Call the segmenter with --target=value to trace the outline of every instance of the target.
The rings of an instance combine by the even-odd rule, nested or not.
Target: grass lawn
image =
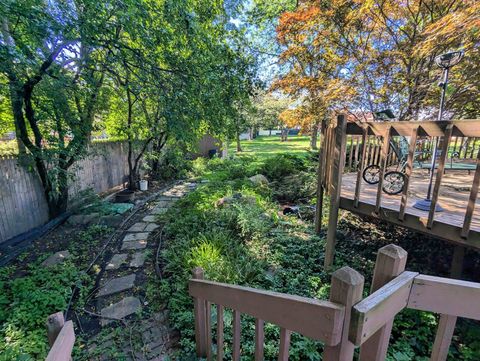
[[[254,155],[263,159],[279,153],[286,153],[300,155],[306,154],[310,147],[309,142],[309,136],[289,136],[288,141],[284,142],[281,141],[280,136],[260,136],[253,140],[245,140],[241,141],[242,150],[241,154],[236,152],[236,146],[235,142],[229,143],[229,150],[230,154],[237,154]]]

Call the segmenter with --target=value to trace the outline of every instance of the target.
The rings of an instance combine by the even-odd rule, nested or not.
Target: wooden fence
[[[6,157],[0,159],[0,243],[17,235],[48,222],[48,210],[42,186],[35,172],[20,165],[16,157]],[[127,145],[118,141],[109,143],[94,143],[90,148],[88,157],[80,161],[72,168],[73,178],[69,188],[69,194],[73,197],[81,191],[90,188],[99,193],[121,184],[128,173],[127,152]]]
[[[239,361],[241,353],[241,313],[255,317],[255,361],[264,360],[264,322],[276,324],[280,329],[278,361],[288,361],[291,331],[325,343],[323,361],[353,361],[355,347],[360,347],[360,361],[385,361],[394,318],[402,310],[407,308],[441,314],[430,360],[435,361],[446,361],[457,317],[480,320],[480,284],[431,276],[405,271],[407,252],[395,245],[389,245],[380,249],[377,256],[370,296],[362,299],[364,280],[359,273],[348,267],[337,270],[332,274],[330,301],[324,301],[226,284],[218,283],[204,280],[202,268],[195,269],[189,286],[190,294],[194,299],[195,331],[197,356],[213,360],[215,348],[217,361],[224,360],[224,309],[233,309],[233,361]],[[212,336],[212,304],[217,306],[216,337]]]

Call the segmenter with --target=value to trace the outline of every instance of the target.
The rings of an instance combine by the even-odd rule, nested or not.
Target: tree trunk
[[[240,133],[237,129],[236,134],[236,151],[238,152],[242,152],[240,137]]]
[[[318,127],[319,129],[318,123],[317,123],[312,126],[312,132],[310,142],[311,149],[315,150],[319,149],[317,148],[318,132]]]

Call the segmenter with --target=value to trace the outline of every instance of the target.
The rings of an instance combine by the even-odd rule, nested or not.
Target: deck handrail
[[[223,360],[224,326],[223,317],[225,308],[233,309],[233,360],[240,360],[240,352],[241,314],[245,314],[255,317],[256,321],[255,350],[255,360],[263,360],[264,327],[265,321],[280,326],[279,360],[288,361],[290,338],[291,331],[297,332],[310,338],[321,341],[325,344],[324,361],[339,361],[353,355],[354,347],[347,337],[349,325],[351,306],[361,299],[363,288],[364,279],[359,273],[349,267],[345,267],[336,271],[332,276],[331,299],[327,301],[234,285],[203,280],[203,269],[197,267],[193,272],[193,278],[189,282],[189,293],[194,299],[195,332],[197,351],[197,356],[212,360],[212,343],[211,310],[213,304],[217,305],[217,335],[216,340],[217,360]]]
[[[211,311],[212,303],[217,303],[217,360],[223,360],[223,323],[224,307],[232,308],[234,313],[233,332],[233,360],[240,360],[240,314],[245,313],[256,317],[255,360],[263,360],[264,322],[271,322],[280,326],[279,360],[287,361],[291,331],[297,331],[303,335],[326,342],[323,361],[353,361],[354,347],[360,347],[359,361],[385,361],[392,328],[395,316],[405,308],[441,314],[430,360],[435,361],[446,361],[455,326],[458,317],[480,320],[480,303],[476,302],[480,297],[480,283],[423,275],[416,272],[405,271],[407,252],[397,245],[388,245],[378,251],[370,295],[362,300],[363,277],[349,267],[345,267],[333,273],[330,297],[330,301],[322,301],[279,293],[197,279],[190,280],[190,291],[195,303],[195,327],[198,356],[213,360],[211,324]],[[198,268],[194,272],[195,277],[203,277],[203,270]],[[329,317],[334,318],[321,325]]]

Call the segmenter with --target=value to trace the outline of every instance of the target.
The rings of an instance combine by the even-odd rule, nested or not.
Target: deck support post
[[[332,266],[333,262],[339,209],[342,181],[342,177],[345,160],[346,134],[347,122],[344,115],[339,115],[337,118],[337,125],[335,131],[335,142],[332,156],[333,160],[332,175],[330,186],[330,205],[328,226],[324,264],[324,268],[328,268]]]
[[[326,168],[327,164],[326,159],[326,146],[327,130],[326,121],[324,120],[321,125],[321,135],[319,147],[319,152],[317,174],[317,188],[316,197],[317,195],[315,214],[315,230],[316,234],[320,234],[322,226],[323,208],[323,201],[325,182]]]
[[[451,277],[456,279],[460,279],[462,275],[464,258],[465,252],[465,247],[464,247],[460,245],[455,245],[454,248],[454,252],[453,254],[451,267],[450,274]]]
[[[371,292],[374,292],[403,272],[405,269],[407,257],[407,252],[398,246],[391,244],[380,249],[377,256],[371,288]],[[370,337],[360,348],[360,361],[381,361],[385,360],[386,356],[393,323],[392,319]]]
[[[350,324],[352,307],[362,299],[364,284],[364,277],[355,270],[349,267],[343,267],[332,274],[331,288],[330,293],[330,301],[341,304],[345,306],[345,314],[341,342],[335,346],[325,346],[323,356],[323,361],[332,361],[353,360],[354,352],[354,344],[350,342],[348,336]]]

